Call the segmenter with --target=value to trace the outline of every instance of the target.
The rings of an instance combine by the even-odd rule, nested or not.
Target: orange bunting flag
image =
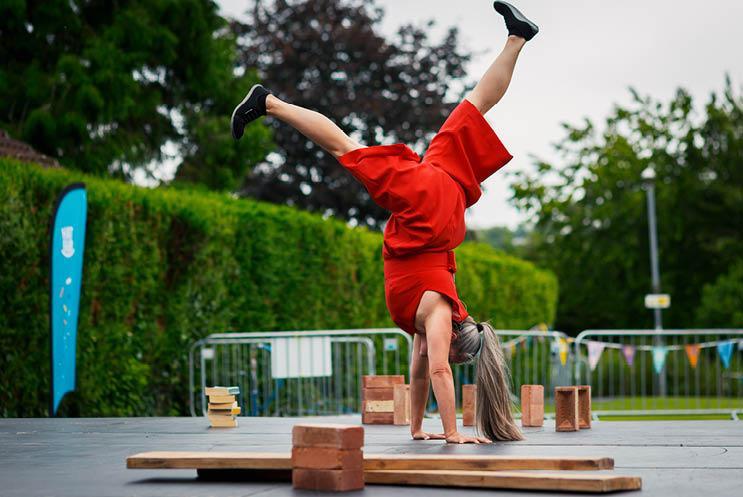
[[[690,344],[685,346],[686,353],[690,364],[692,368],[696,368],[698,362],[698,358],[701,346],[698,344]]]

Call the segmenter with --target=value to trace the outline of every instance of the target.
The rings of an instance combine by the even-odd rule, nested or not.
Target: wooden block
[[[292,430],[292,443],[294,447],[321,447],[345,449],[357,449],[363,447],[364,431],[362,426],[353,425],[331,424],[296,424]]]
[[[394,412],[394,400],[372,400],[370,401],[364,401],[364,412],[377,412],[381,413]]]
[[[475,415],[477,407],[476,399],[477,393],[477,389],[476,385],[462,385],[462,399],[463,421],[463,426],[474,426],[475,422]]]
[[[543,426],[544,418],[544,387],[541,385],[521,385],[521,402],[522,416],[521,421],[523,427],[539,427]]]
[[[555,390],[556,429],[557,432],[566,431],[575,431],[579,430],[578,413],[578,396],[577,387],[556,387]]]
[[[641,478],[637,477],[600,474],[558,473],[535,473],[511,471],[469,471],[447,470],[386,470],[382,471],[364,471],[364,477],[367,484],[408,485],[507,489],[605,493],[626,490],[641,490]]]
[[[212,415],[238,415],[241,411],[241,407],[231,407],[226,409],[208,409],[207,414]]]
[[[221,403],[231,403],[236,401],[236,399],[235,395],[211,395],[213,396],[209,396],[209,402],[218,404]]]
[[[393,415],[393,425],[410,425],[410,389],[409,385],[395,385],[393,392],[393,404],[394,408]]]
[[[214,387],[209,387],[205,388],[205,396],[223,395],[221,396],[228,395],[239,395],[240,391],[239,387],[235,386],[229,387],[216,386]]]
[[[365,409],[365,405],[362,401],[362,424],[394,424],[394,412],[367,412]]]
[[[364,470],[324,470],[295,468],[292,472],[292,486],[296,489],[301,489],[321,491],[346,491],[364,489]]]
[[[394,400],[394,387],[382,387],[380,388],[362,388],[362,400]]]
[[[232,408],[238,407],[237,402],[229,402],[225,403],[209,403],[208,406],[209,409],[234,409]]]
[[[454,470],[490,471],[513,470],[609,470],[614,468],[614,459],[605,457],[551,457],[529,456],[514,457],[510,456],[454,454],[364,454],[364,470],[408,470],[412,469],[431,470],[449,469]],[[284,470],[292,468],[291,454],[287,452],[279,453],[267,452],[218,452],[159,451],[135,454],[127,458],[127,467],[131,469],[235,469],[253,470],[268,469]]]
[[[237,427],[237,420],[232,416],[208,415],[209,420],[212,427],[226,428],[230,428]]]
[[[382,388],[386,387],[390,388],[397,384],[404,384],[405,382],[404,375],[364,375],[362,378],[362,388]]]
[[[590,385],[582,385],[577,387],[578,393],[578,405],[579,429],[591,429],[591,420],[592,416],[591,411],[591,389]]]
[[[317,469],[330,469],[363,470],[363,453],[361,449],[343,449],[327,448],[305,447],[294,447],[292,450],[292,468]]]

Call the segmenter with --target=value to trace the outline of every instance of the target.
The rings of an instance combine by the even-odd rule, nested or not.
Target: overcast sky
[[[704,2],[657,0],[598,1],[594,0],[511,0],[515,5],[540,26],[540,34],[527,44],[518,63],[509,92],[486,117],[514,156],[505,171],[530,167],[532,154],[547,159],[554,157],[551,145],[562,137],[560,122],[576,123],[586,117],[601,121],[616,103],[624,104],[630,101],[628,87],[632,86],[641,93],[668,100],[680,85],[694,94],[697,105],[706,101],[710,91],[722,89],[725,72],[730,75],[736,88],[743,82],[743,2],[736,0],[708,0]],[[387,10],[383,30],[392,34],[400,23],[433,19],[440,25],[431,33],[438,37],[450,25],[459,26],[464,47],[481,54],[470,64],[469,75],[478,79],[504,44],[506,33],[501,17],[495,13],[490,0],[377,0]],[[470,227],[515,226],[524,219],[508,202],[510,192],[505,175],[497,174],[485,183],[486,193],[467,215]],[[244,0],[220,0],[223,14],[241,17],[248,2]]]

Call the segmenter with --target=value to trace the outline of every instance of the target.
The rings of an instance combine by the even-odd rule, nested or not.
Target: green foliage
[[[208,0],[157,0],[121,2],[72,2],[64,0],[50,0],[42,2],[3,2],[0,11],[0,127],[67,166],[95,174],[131,177],[136,169],[153,174],[149,169],[176,154],[187,164],[200,163],[204,166],[187,177],[217,189],[236,189],[246,172],[270,151],[269,131],[259,124],[248,128],[248,139],[237,145],[230,139],[229,118],[232,106],[255,79],[251,71],[237,79],[233,73],[236,41],[218,12],[217,4]],[[217,167],[217,163],[229,164],[231,168]]]
[[[698,322],[713,327],[730,327],[743,328],[743,261],[739,261],[733,264],[728,272],[722,275],[713,283],[704,286],[701,302],[697,312]]]
[[[517,175],[514,202],[536,218],[535,228],[524,254],[541,265],[555,270],[561,286],[556,327],[567,332],[590,328],[651,328],[653,315],[643,307],[643,295],[651,292],[646,197],[640,173],[651,164],[657,175],[655,182],[662,291],[672,294],[672,307],[663,313],[665,327],[692,328],[703,287],[728,270],[743,251],[743,167],[743,99],[728,81],[723,94],[712,96],[702,116],[695,114],[690,95],[680,89],[671,101],[663,104],[633,92],[634,102],[630,107],[617,107],[607,119],[605,131],[599,133],[591,121],[578,126],[565,125],[566,137],[556,147],[562,159],[556,164],[539,162],[533,171]],[[733,326],[732,322],[706,320],[713,315],[701,313],[699,326]]]
[[[0,159],[0,257],[6,269],[0,273],[0,416],[43,416],[46,412],[49,391],[48,266],[48,227],[53,203],[65,184],[81,180],[87,183],[89,203],[84,275],[79,321],[77,377],[79,413],[84,416],[117,415],[171,415],[187,413],[188,384],[187,353],[190,344],[207,334],[226,331],[391,327],[384,300],[380,235],[360,228],[350,229],[342,222],[288,208],[246,200],[234,200],[223,194],[166,189],[150,190],[61,170],[45,169]],[[459,249],[457,283],[470,311],[481,319],[492,319],[496,326],[516,328],[553,320],[557,287],[553,276],[523,261],[500,255],[486,245],[466,244]]]

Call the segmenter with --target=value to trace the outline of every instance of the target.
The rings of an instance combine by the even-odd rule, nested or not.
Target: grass
[[[611,399],[592,399],[592,411],[662,410],[721,409],[743,409],[743,399],[735,398],[702,397],[698,398],[676,397],[623,397]],[[617,414],[619,415],[602,415],[600,419],[609,421],[648,420],[726,420],[731,419],[729,414],[689,414],[671,415],[667,414],[634,416]],[[554,404],[547,404],[544,412],[554,413]]]

